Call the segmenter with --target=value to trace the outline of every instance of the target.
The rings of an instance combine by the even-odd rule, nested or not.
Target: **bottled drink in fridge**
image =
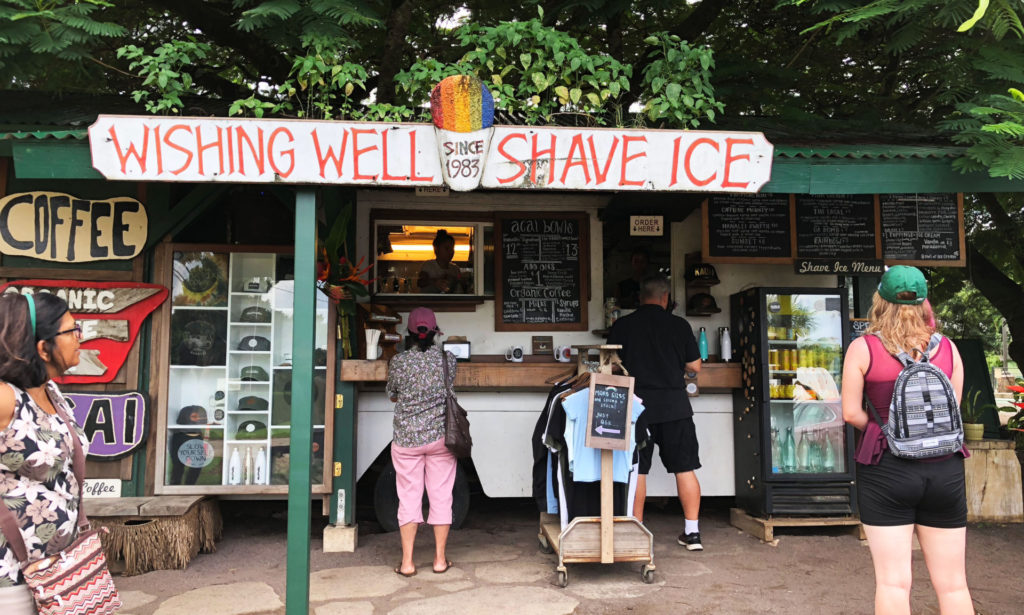
[[[826,432],[825,437],[823,460],[823,471],[830,473],[835,471],[835,450],[832,444],[832,435],[830,432]]]
[[[801,436],[798,444],[796,448],[796,463],[798,472],[809,472],[810,470],[809,464],[810,448],[810,442],[806,430]]]
[[[821,441],[822,437],[820,431],[814,431],[809,437],[808,460],[808,472],[821,473],[823,465],[823,450]]]
[[[771,430],[771,459],[772,473],[776,474],[780,472],[782,460],[781,457],[781,448],[779,440],[778,428],[774,427]]]
[[[792,427],[786,427],[786,437],[782,444],[782,468],[784,473],[792,473],[796,471],[796,445]]]

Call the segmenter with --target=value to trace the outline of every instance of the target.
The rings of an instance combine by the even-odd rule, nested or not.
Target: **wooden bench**
[[[222,520],[217,502],[205,496],[152,496],[148,497],[98,498],[84,500],[85,511],[94,527],[105,526],[111,533],[101,536],[110,571],[127,575],[140,574],[154,570],[173,569],[184,569],[199,552],[214,552],[222,531]]]

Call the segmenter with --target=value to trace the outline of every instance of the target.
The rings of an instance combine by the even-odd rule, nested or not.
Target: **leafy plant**
[[[962,397],[960,405],[961,415],[963,423],[968,424],[974,424],[981,423],[985,412],[996,407],[990,403],[982,403],[984,393],[980,390],[973,390]]]
[[[131,60],[129,68],[143,78],[141,89],[132,91],[132,97],[136,102],[145,101],[146,110],[153,114],[168,113],[178,113],[184,106],[182,96],[196,94],[196,89],[192,75],[183,69],[207,57],[211,49],[210,45],[190,37],[185,40],[176,40],[160,45],[151,54],[136,45],[127,45],[117,49],[117,57]]]
[[[992,95],[975,102],[957,104],[957,113],[951,119],[941,123],[942,128],[955,131],[954,142],[969,146],[964,156],[954,161],[954,167],[964,172],[977,171],[987,171],[991,177],[1007,177],[1013,179],[1024,179],[1024,93],[1015,88],[1010,88],[1007,95]]]
[[[702,119],[714,122],[717,114],[724,112],[724,104],[715,100],[711,79],[711,72],[715,65],[712,50],[706,47],[692,47],[676,35],[660,32],[647,38],[644,42],[655,48],[647,55],[651,60],[643,72],[643,86],[647,97],[642,111],[651,122],[659,122],[678,127],[698,127]]]

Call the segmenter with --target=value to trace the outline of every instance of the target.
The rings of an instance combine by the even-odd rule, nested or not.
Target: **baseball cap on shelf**
[[[713,296],[707,293],[698,293],[691,296],[687,306],[687,313],[694,314],[703,314],[718,313],[722,311],[717,305],[716,301]]]
[[[239,424],[235,435],[236,439],[261,439],[266,437],[266,425],[264,422],[255,420],[248,420]]]
[[[270,339],[260,336],[244,336],[238,345],[238,350],[245,351],[270,351],[271,347]]]
[[[240,371],[240,379],[243,381],[257,381],[262,382],[269,381],[269,376],[265,369],[260,366],[254,365],[244,366]]]
[[[704,282],[714,284],[719,284],[719,279],[717,273],[713,265],[705,263],[693,263],[688,268],[684,277],[689,282]]]
[[[258,306],[250,306],[243,309],[239,317],[239,321],[243,322],[258,323],[267,323],[271,322],[271,313],[269,309]]]
[[[199,425],[206,424],[208,420],[207,416],[207,412],[204,407],[197,405],[189,405],[180,409],[177,419],[178,425]]]
[[[268,404],[267,400],[258,396],[252,395],[243,397],[238,400],[238,410],[268,410]]]
[[[922,272],[914,266],[897,265],[890,268],[884,273],[878,287],[878,292],[881,298],[891,303],[913,305],[922,304],[927,298],[928,292],[926,280]]]
[[[428,331],[434,331],[439,334],[442,333],[439,329],[436,320],[435,314],[431,309],[424,307],[416,307],[410,313],[408,319],[408,330],[410,333],[417,334],[421,326],[425,327]]]

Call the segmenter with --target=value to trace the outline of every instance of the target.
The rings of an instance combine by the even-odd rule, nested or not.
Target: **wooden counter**
[[[504,390],[547,391],[551,385],[545,381],[568,373],[575,368],[575,363],[560,363],[553,360],[512,363],[496,356],[476,358],[469,362],[459,362],[455,382],[456,389],[469,390]],[[728,393],[741,386],[740,363],[705,363],[698,375],[697,383],[702,393]],[[342,362],[341,376],[343,381],[360,382],[385,382],[387,378],[387,361],[346,360]]]

